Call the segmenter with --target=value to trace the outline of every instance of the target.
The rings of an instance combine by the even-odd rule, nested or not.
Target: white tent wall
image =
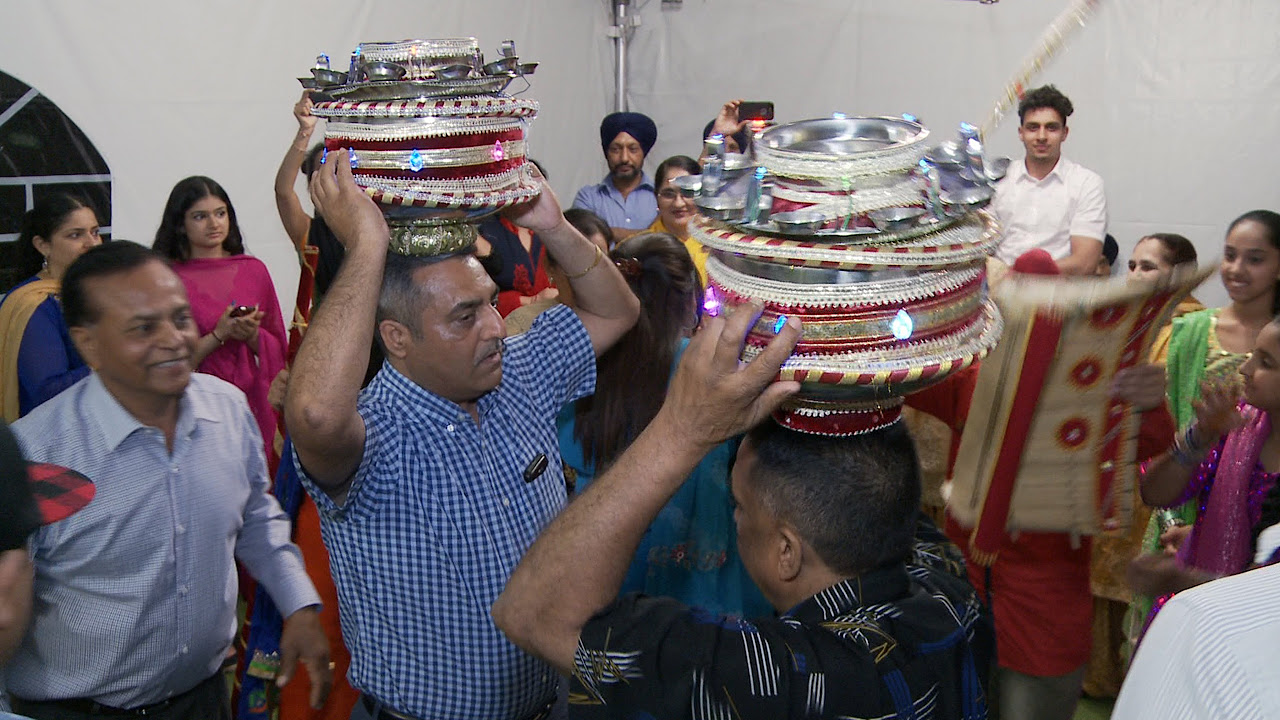
[[[324,51],[340,66],[358,41],[473,34],[490,55],[501,40],[511,38],[524,58],[541,62],[529,94],[543,104],[531,131],[531,152],[546,165],[562,201],[606,170],[596,142],[598,119],[612,108],[612,51],[605,33],[610,14],[607,0],[280,1],[180,3],[151,0],[4,0],[0,7],[0,68],[52,98],[95,142],[113,172],[113,225],[116,236],[150,242],[170,186],[189,174],[208,174],[227,186],[251,251],[269,263],[285,308],[291,308],[297,269],[274,210],[271,180],[296,126],[289,112],[300,91],[295,79]],[[661,134],[647,169],[669,154],[698,152],[700,130],[728,97],[774,100],[780,121],[830,114],[916,114],[944,137],[963,119],[980,124],[1046,26],[1068,5],[1067,0],[1005,0],[989,5],[959,0],[686,0],[676,8],[654,0],[636,0],[630,60],[630,107],[655,117]],[[1076,101],[1066,153],[1102,174],[1107,184],[1112,233],[1121,241],[1123,259],[1141,233],[1162,230],[1186,233],[1207,259],[1218,256],[1225,223],[1246,209],[1280,207],[1273,168],[1280,164],[1280,3],[1270,0],[1100,0],[1099,11],[1032,83],[1055,82]],[[994,152],[1020,156],[1012,113],[989,139]],[[1198,295],[1217,304],[1226,297],[1216,279]]]
[[[302,89],[294,78],[306,75],[319,52],[329,54],[336,68],[343,69],[357,42],[424,37],[475,36],[490,57],[503,39],[514,39],[520,55],[541,62],[528,95],[542,102],[542,111],[530,130],[533,155],[545,160],[560,195],[572,200],[574,163],[589,164],[582,147],[596,148],[598,120],[612,104],[607,5],[589,0],[443,0],[388,2],[320,0],[177,2],[163,0],[0,0],[0,68],[53,100],[84,131],[106,159],[113,174],[113,236],[150,244],[172,184],[191,174],[209,175],[224,185],[234,203],[249,251],[264,260],[270,269],[287,316],[293,306],[298,275],[297,262],[278,219],[272,190],[275,171],[298,127],[290,112]]]
[[[877,115],[916,114],[939,136],[950,137],[961,120],[982,124],[1014,72],[1039,43],[1041,34],[1070,3],[1066,0],[1002,0],[994,4],[953,0],[684,0],[680,7],[663,6],[658,0],[641,0],[636,14],[642,19],[632,42],[629,107],[653,115],[661,134],[648,169],[670,154],[697,154],[702,127],[729,98],[775,101],[779,121],[841,113]],[[1194,241],[1203,259],[1218,258],[1226,224],[1244,211],[1257,208],[1280,209],[1280,186],[1273,170],[1280,160],[1280,4],[1274,0],[1102,0],[1088,26],[1075,28],[1066,45],[1031,84],[1056,83],[1076,104],[1064,152],[1104,176],[1109,204],[1110,231],[1120,242],[1122,263],[1142,234],[1158,231],[1181,232]],[[1021,158],[1013,111],[989,138],[990,151]],[[1196,294],[1211,305],[1225,302],[1225,293],[1216,277]]]

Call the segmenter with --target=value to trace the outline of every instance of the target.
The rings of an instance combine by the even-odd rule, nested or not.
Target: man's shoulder
[[[508,339],[504,368],[510,363],[510,367],[545,367],[570,361],[572,354],[560,350],[571,340],[576,341],[575,334],[586,336],[586,329],[576,312],[567,305],[559,304],[538,314],[527,331]],[[591,343],[588,335],[585,342]]]
[[[1103,181],[1101,175],[1079,163],[1065,156],[1060,157],[1058,170],[1064,179],[1075,184],[1086,185],[1096,184],[1101,185]]]
[[[1178,594],[1169,601],[1170,605],[1184,607],[1191,616],[1229,633],[1232,627],[1241,632],[1260,626],[1280,626],[1280,606],[1270,601],[1280,593],[1280,564],[1275,564],[1220,579],[1188,590]],[[1224,612],[1223,608],[1233,608],[1228,612]]]
[[[212,375],[204,373],[196,372],[191,375],[186,391],[187,396],[196,401],[211,403],[217,408],[243,407],[247,409],[248,401],[243,391],[232,383]]]
[[[607,195],[608,191],[606,184],[607,180],[605,181],[584,184],[577,192],[573,203],[575,207],[581,207],[581,203],[593,203],[600,195]]]
[[[26,415],[14,421],[11,427],[28,459],[35,461],[48,461],[44,449],[54,450],[62,444],[62,439],[80,432],[81,423],[93,415],[91,406],[85,403],[85,391],[93,375],[90,375],[33,409]]]

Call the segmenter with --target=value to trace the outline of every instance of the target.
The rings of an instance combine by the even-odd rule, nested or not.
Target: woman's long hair
[[[234,207],[222,186],[210,178],[202,176],[192,176],[179,181],[171,191],[162,216],[162,221],[156,233],[152,249],[171,260],[182,262],[191,259],[190,242],[185,230],[185,213],[195,204],[206,197],[213,196],[223,201],[227,206],[229,222],[228,232],[222,243],[222,249],[231,255],[244,254],[244,246]]]
[[[35,247],[33,242],[35,237],[41,237],[48,241],[73,212],[82,208],[88,208],[96,213],[91,204],[84,198],[66,193],[55,193],[41,198],[24,216],[16,250],[18,262],[19,278],[26,279],[38,273],[43,266],[44,257]]]
[[[645,233],[622,243],[610,254],[640,301],[641,313],[634,327],[599,359],[595,395],[577,401],[575,408],[575,436],[582,446],[585,460],[601,472],[611,464],[656,415],[663,402],[680,340],[693,330],[700,318],[702,287],[695,266],[685,246],[669,233]]]

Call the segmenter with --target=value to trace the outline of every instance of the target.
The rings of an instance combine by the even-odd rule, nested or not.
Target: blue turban
[[[649,153],[657,139],[657,129],[654,121],[647,116],[639,113],[625,112],[616,112],[605,117],[601,122],[600,131],[602,149],[607,155],[608,147],[619,134],[625,132],[635,139],[640,144],[645,156]]]

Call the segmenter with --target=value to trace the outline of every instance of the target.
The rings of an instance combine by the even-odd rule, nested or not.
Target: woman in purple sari
[[[211,178],[196,176],[181,180],[171,191],[153,247],[172,261],[174,269],[184,282],[201,337],[197,347],[198,370],[230,382],[244,392],[262,433],[266,456],[274,465],[277,413],[268,400],[268,392],[273,379],[285,366],[287,336],[276,292],[264,263],[246,254],[233,207],[225,190]]]
[[[1255,529],[1263,519],[1263,502],[1280,476],[1280,434],[1271,422],[1280,410],[1280,316],[1259,331],[1254,349],[1239,371],[1244,377],[1242,403],[1227,386],[1206,387],[1195,405],[1195,420],[1179,433],[1173,447],[1144,469],[1141,488],[1143,500],[1156,507],[1173,507],[1194,499],[1199,512],[1188,535],[1171,534],[1165,554],[1140,555],[1130,567],[1130,578],[1136,589],[1157,596],[1156,611],[1171,594],[1202,583],[1249,569],[1254,557]]]

